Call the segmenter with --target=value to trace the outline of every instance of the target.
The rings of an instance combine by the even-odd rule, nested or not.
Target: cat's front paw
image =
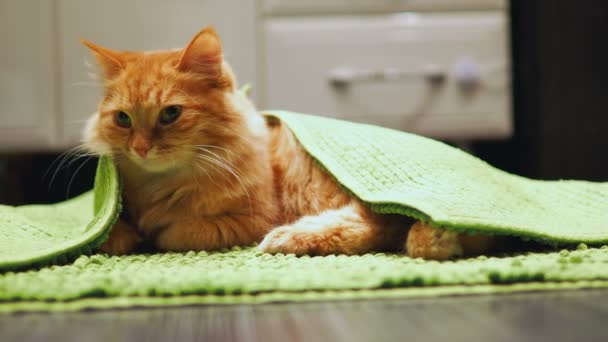
[[[270,231],[264,238],[258,246],[258,249],[264,252],[274,254],[280,253],[287,254],[294,254],[298,255],[313,254],[318,240],[309,232],[303,231],[292,226],[281,226]]]
[[[110,232],[109,237],[99,248],[99,251],[111,255],[124,255],[129,253],[135,249],[140,244],[142,240],[133,228],[121,219],[119,219],[115,224]]]
[[[274,229],[268,233],[259,245],[258,249],[264,252],[274,254],[281,253],[285,254],[306,255],[317,255],[346,254],[354,254],[352,248],[340,238],[342,231],[342,227],[327,228],[311,226],[307,226],[295,224],[283,226]]]

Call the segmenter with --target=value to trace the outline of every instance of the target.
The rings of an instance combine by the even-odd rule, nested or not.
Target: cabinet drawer
[[[316,13],[320,14],[335,13],[376,13],[390,11],[451,11],[474,10],[484,10],[501,9],[506,7],[506,0],[264,0],[262,4],[264,12],[268,14],[307,14]]]
[[[368,122],[442,138],[468,139],[473,138],[498,138],[510,135],[512,129],[510,109],[510,78],[506,16],[502,11],[484,12],[405,13],[390,15],[335,17],[283,17],[265,20],[265,90],[267,107],[322,114],[357,121]]]

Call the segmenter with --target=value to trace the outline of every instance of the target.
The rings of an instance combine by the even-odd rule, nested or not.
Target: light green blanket
[[[291,128],[302,145],[343,185],[364,201],[370,203],[375,211],[383,213],[396,213],[412,216],[452,230],[514,235],[551,243],[588,243],[599,244],[608,242],[608,183],[596,183],[580,181],[539,181],[513,175],[497,169],[469,154],[432,139],[380,127],[287,112],[273,112],[274,116],[278,117]]]
[[[369,254],[362,256],[297,257],[281,255],[274,256],[258,253],[252,248],[214,253],[158,254],[108,258],[100,255],[86,256],[105,239],[120,210],[120,188],[116,169],[110,160],[101,158],[94,192],[56,205],[13,207],[0,206],[0,278],[0,311],[71,309],[118,306],[256,302],[272,300],[299,300],[494,292],[540,289],[608,286],[608,248],[600,246],[608,241],[608,184],[577,181],[535,181],[503,172],[457,149],[427,138],[383,128],[288,112],[267,113],[281,120],[289,127],[310,154],[347,189],[369,204],[376,212],[405,214],[450,229],[473,233],[508,234],[570,249],[580,243],[578,250],[494,258],[480,258],[446,262],[416,260],[400,255]],[[40,265],[65,264],[36,270]]]

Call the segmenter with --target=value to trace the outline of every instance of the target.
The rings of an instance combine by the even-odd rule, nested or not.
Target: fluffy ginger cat
[[[487,251],[493,241],[489,237],[460,235],[400,216],[378,215],[357,199],[344,192],[331,176],[324,173],[306,153],[289,130],[276,120],[264,119],[245,95],[238,91],[235,78],[228,64],[223,60],[221,41],[213,28],[209,27],[199,32],[184,49],[158,52],[115,51],[83,41],[95,56],[100,67],[104,91],[98,110],[88,121],[84,134],[85,146],[96,154],[110,156],[115,162],[123,179],[124,212],[113,228],[108,239],[101,247],[102,252],[117,255],[131,252],[144,242],[162,251],[214,250],[233,246],[259,243],[258,249],[270,253],[294,253],[298,255],[360,254],[372,251],[405,251],[409,256],[440,260]]]

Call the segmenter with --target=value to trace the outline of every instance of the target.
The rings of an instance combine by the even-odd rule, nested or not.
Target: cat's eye
[[[115,117],[115,121],[118,126],[125,128],[129,128],[132,126],[132,122],[130,116],[126,113],[122,111],[116,113]]]
[[[180,106],[176,105],[171,105],[161,110],[159,117],[159,122],[164,125],[167,125],[172,123],[177,120],[177,119],[181,113],[182,108]]]

